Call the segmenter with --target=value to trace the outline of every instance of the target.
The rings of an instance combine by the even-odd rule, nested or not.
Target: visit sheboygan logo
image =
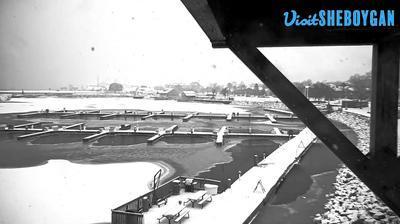
[[[305,15],[299,15],[296,10],[291,10],[283,13],[283,22],[286,27],[296,26],[300,26],[341,27],[391,27],[395,26],[395,10],[320,10],[316,13],[304,16]]]

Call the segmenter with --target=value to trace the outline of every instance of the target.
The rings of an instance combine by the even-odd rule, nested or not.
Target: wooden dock
[[[293,116],[294,114],[294,113],[290,111],[277,109],[269,108],[264,108],[264,111],[268,111],[276,113],[288,115]]]
[[[282,135],[282,133],[279,128],[275,127],[273,129],[275,133],[275,134],[280,135]]]
[[[94,134],[83,138],[82,141],[86,143],[90,142],[105,136],[111,133],[110,132],[109,130],[101,130],[103,131],[99,131],[99,133]]]
[[[265,115],[271,122],[272,123],[277,123],[276,119],[270,114],[265,114]]]
[[[34,128],[34,126],[42,124],[42,122],[34,122],[30,123],[17,125],[14,126],[14,128],[27,128],[31,127],[29,128]]]
[[[119,114],[117,113],[110,113],[112,114],[108,114],[100,116],[99,119],[102,120],[110,119],[115,117]]]
[[[187,122],[188,121],[192,118],[199,114],[200,113],[191,113],[187,115],[182,119],[183,122]]]
[[[233,113],[229,113],[231,114],[227,114],[226,119],[228,121],[232,121]]]
[[[25,134],[17,137],[17,140],[20,140],[28,138],[35,137],[47,134],[53,133],[54,131],[50,129],[51,130],[47,130],[38,132],[31,133],[29,134]]]
[[[178,125],[174,125],[164,130],[159,131],[157,134],[146,140],[148,144],[153,144],[162,138],[167,135],[173,135],[176,130],[178,129]]]
[[[224,126],[217,132],[217,135],[216,144],[219,146],[223,145],[224,141],[224,137],[226,130],[227,132],[227,128],[228,127]]]
[[[244,174],[237,180],[224,192],[214,196],[212,201],[205,208],[201,210],[201,215],[196,216],[194,215],[189,218],[187,222],[192,224],[215,223],[250,223],[260,209],[272,196],[280,184],[296,162],[301,158],[315,139],[315,136],[307,127],[297,136],[284,144],[263,160]]]
[[[18,140],[32,137],[36,137],[47,134],[54,133],[60,134],[64,133],[85,134],[90,134],[90,136],[85,137],[81,140],[84,142],[90,142],[110,134],[115,135],[154,135],[147,140],[148,144],[153,144],[165,136],[177,135],[178,136],[208,136],[216,139],[215,142],[218,146],[224,145],[224,138],[241,137],[275,138],[289,138],[289,134],[283,134],[278,128],[274,128],[274,133],[250,133],[252,132],[235,133],[229,132],[228,127],[224,126],[220,128],[218,132],[198,132],[193,129],[189,131],[178,131],[178,125],[172,125],[172,126],[159,131],[140,130],[136,127],[132,128],[132,124],[124,124],[119,126],[106,128],[98,130],[90,129],[86,129],[85,124],[82,122],[60,127],[56,126],[41,128],[34,128],[35,125],[41,124],[41,122],[32,122],[34,123],[21,124],[14,127],[2,129],[1,132],[19,132],[21,131],[26,132],[22,135],[17,137]],[[192,112],[191,117],[198,116]]]
[[[145,120],[149,118],[151,118],[155,116],[155,114],[151,114],[141,117],[141,120]]]
[[[84,129],[85,123],[76,123],[78,124],[74,124],[62,127],[64,129],[72,129],[78,127],[79,127],[79,131],[80,130]]]
[[[170,112],[164,111],[109,111],[91,110],[87,111],[83,110],[81,111],[63,110],[60,111],[54,111],[44,112],[42,111],[16,115],[21,118],[44,117],[43,118],[58,116],[63,119],[77,119],[75,118],[83,119],[85,116],[94,117],[94,116],[101,120],[112,119],[126,119],[130,117],[136,118],[140,118],[142,120],[146,120],[150,118],[178,119],[182,119],[183,122],[186,122],[193,118],[202,119],[223,119],[227,121],[254,120],[268,120],[274,123],[278,123],[283,120],[285,121],[292,120],[298,120],[298,118],[294,116],[292,112],[285,111],[285,112],[278,110],[278,111],[290,116],[279,116],[265,115],[241,114],[229,113],[231,114],[209,113],[201,113],[197,112],[183,113],[168,111]],[[270,109],[272,110],[276,112],[276,110]]]
[[[34,117],[36,116],[46,114],[43,112],[29,112],[31,113],[18,114],[17,117],[20,118],[25,118]]]

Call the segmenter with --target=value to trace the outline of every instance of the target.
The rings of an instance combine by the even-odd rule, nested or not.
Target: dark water
[[[108,145],[112,146],[119,145],[129,145],[142,144],[147,142],[147,139],[151,137],[151,135],[116,135],[112,136],[105,136],[97,140],[98,141],[92,144],[95,146],[103,146]]]
[[[202,172],[197,176],[213,179],[219,180],[223,181],[222,192],[226,187],[228,177],[232,180],[232,184],[238,177],[238,171],[241,171],[243,174],[249,170],[254,164],[254,155],[258,155],[261,159],[264,152],[267,156],[280,146],[279,144],[266,139],[246,139],[226,151],[232,154],[231,155],[233,159],[231,162],[227,163],[218,164],[213,167],[208,171]]]
[[[47,135],[36,138],[31,141],[32,144],[59,144],[64,143],[81,142],[83,137],[90,136],[86,134],[66,134],[62,133],[64,134],[55,134]]]
[[[293,167],[282,184],[267,205],[260,209],[258,216],[254,219],[252,223],[259,224],[292,224],[290,223],[306,224],[313,223],[313,218],[315,214],[325,212],[323,207],[327,200],[325,195],[334,192],[333,183],[336,181],[337,169],[342,163],[323,143],[317,143],[312,145],[299,164]],[[335,122],[335,124],[353,143],[357,142],[356,134],[345,125]]]
[[[38,146],[33,144],[30,148],[26,147],[26,142],[22,141],[16,141],[15,139],[16,135],[10,134],[0,134],[0,168],[10,168],[30,166],[35,166],[43,164],[47,162],[45,153],[35,150]],[[19,133],[19,135],[23,133]]]
[[[250,128],[236,127],[234,127],[229,129],[229,132],[234,133],[250,133],[248,132],[255,133],[266,133],[266,131],[265,130],[255,129],[257,128],[252,128],[248,129]]]
[[[318,143],[311,146],[309,150],[299,164],[294,166],[276,193],[272,198],[267,205],[261,208],[259,215],[254,219],[253,223],[257,224],[282,223],[312,223],[312,219],[313,215],[323,211],[323,205],[326,201],[325,196],[329,191],[335,179],[337,169],[341,163],[322,143]]]
[[[215,140],[211,137],[202,137],[194,136],[196,137],[190,136],[167,136],[159,140],[170,144],[193,144],[206,143],[214,141]]]

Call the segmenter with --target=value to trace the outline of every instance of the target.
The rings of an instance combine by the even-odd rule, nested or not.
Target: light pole
[[[308,86],[305,86],[305,91],[307,100],[309,97],[309,90],[310,86],[306,85]]]

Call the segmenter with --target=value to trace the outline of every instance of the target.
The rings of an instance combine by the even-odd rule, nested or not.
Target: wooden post
[[[227,180],[227,188],[230,188],[232,183],[232,181],[229,177]]]
[[[373,46],[372,80],[371,108],[370,137],[370,152],[374,157],[378,157],[383,153],[393,155],[398,157],[397,142],[398,97],[399,83],[399,43],[380,43]]]
[[[258,155],[254,155],[254,166],[257,166],[258,162]]]

